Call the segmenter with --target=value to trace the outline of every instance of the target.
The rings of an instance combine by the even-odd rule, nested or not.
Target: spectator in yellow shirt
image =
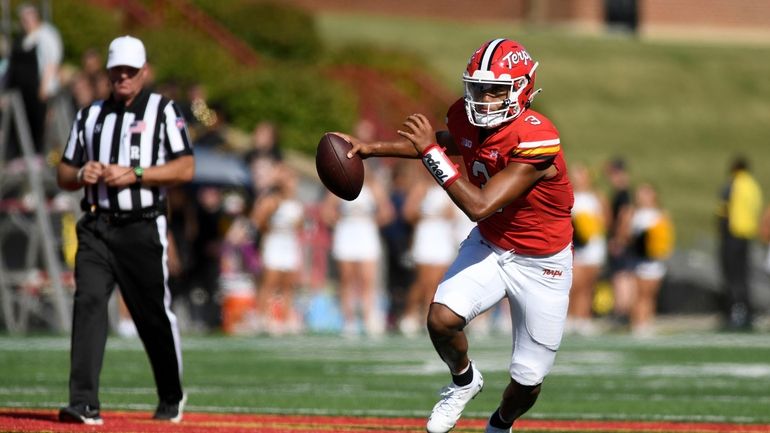
[[[762,208],[762,192],[757,182],[750,173],[747,160],[740,156],[734,159],[730,168],[730,178],[722,191],[720,205],[717,213],[720,239],[720,259],[726,293],[726,330],[752,330],[752,307],[750,301],[749,274],[749,254],[751,241],[758,236],[760,215]]]

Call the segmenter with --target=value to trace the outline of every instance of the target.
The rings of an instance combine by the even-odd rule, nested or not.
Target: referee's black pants
[[[166,217],[162,215],[154,218],[129,221],[116,221],[103,214],[86,214],[77,224],[78,246],[75,269],[76,290],[75,294],[70,358],[71,364],[69,384],[70,405],[87,404],[94,408],[100,408],[98,396],[99,382],[108,331],[108,302],[112,291],[117,283],[150,360],[160,402],[175,403],[182,399],[181,375],[182,371],[180,338],[176,318],[170,309],[171,297],[168,287],[166,258],[167,248]]]

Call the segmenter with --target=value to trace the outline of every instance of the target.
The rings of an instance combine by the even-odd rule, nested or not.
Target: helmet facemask
[[[465,108],[470,123],[476,126],[486,128],[494,128],[519,116],[528,106],[531,99],[530,95],[524,94],[531,92],[532,77],[537,67],[536,62],[528,74],[514,78],[504,75],[500,77],[491,77],[489,71],[476,71],[472,77],[465,73],[463,79],[465,86]]]

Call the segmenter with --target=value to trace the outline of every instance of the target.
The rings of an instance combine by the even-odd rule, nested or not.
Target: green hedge
[[[281,66],[249,74],[244,74],[222,91],[219,98],[226,110],[227,117],[234,126],[250,131],[259,120],[270,120],[277,124],[281,132],[283,145],[309,154],[314,154],[318,140],[325,131],[349,130],[356,120],[357,114],[355,97],[341,84],[324,76],[315,68],[299,69],[288,66]]]
[[[252,46],[262,57],[257,68],[242,65],[205,33],[190,26],[182,15],[169,8],[164,10],[164,25],[129,29],[124,25],[127,21],[119,9],[110,10],[79,0],[58,0],[53,3],[55,24],[62,32],[68,62],[78,64],[83,50],[93,47],[106,54],[108,42],[121,34],[133,34],[143,39],[148,51],[148,59],[154,69],[156,82],[161,83],[172,80],[185,87],[195,83],[204,84],[211,101],[222,107],[229,122],[238,128],[249,131],[261,120],[271,120],[280,127],[283,145],[313,155],[319,137],[326,131],[351,129],[358,117],[356,95],[334,76],[335,65],[354,64],[373,68],[381,71],[407,94],[419,94],[419,86],[405,78],[416,68],[424,68],[424,59],[398,50],[385,50],[372,45],[360,44],[335,49],[332,53],[323,49],[314,16],[295,8],[274,3],[259,3],[239,1],[194,0],[197,5]]]
[[[216,95],[220,87],[233,77],[243,73],[243,67],[235,60],[214,41],[197,31],[176,27],[164,27],[142,29],[138,35],[145,43],[148,53],[148,60],[153,66],[157,82],[174,80],[185,86],[195,83],[204,83],[212,95]]]
[[[317,59],[322,51],[322,45],[313,16],[303,10],[287,5],[269,2],[249,2],[233,0],[224,1],[218,0],[195,0],[194,3],[204,10],[261,54],[275,59],[307,61]]]
[[[69,63],[79,65],[82,54],[89,48],[96,49],[106,57],[108,44],[114,38],[125,32],[122,28],[123,19],[122,12],[115,10],[110,10],[93,6],[82,0],[56,0],[52,5],[52,21],[59,30],[63,40],[65,61]]]

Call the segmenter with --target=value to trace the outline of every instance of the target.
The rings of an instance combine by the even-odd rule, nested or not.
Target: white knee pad
[[[514,349],[509,370],[512,379],[521,385],[532,386],[540,384],[550,372],[554,364],[557,351],[540,344],[525,332],[520,333],[514,342]]]

